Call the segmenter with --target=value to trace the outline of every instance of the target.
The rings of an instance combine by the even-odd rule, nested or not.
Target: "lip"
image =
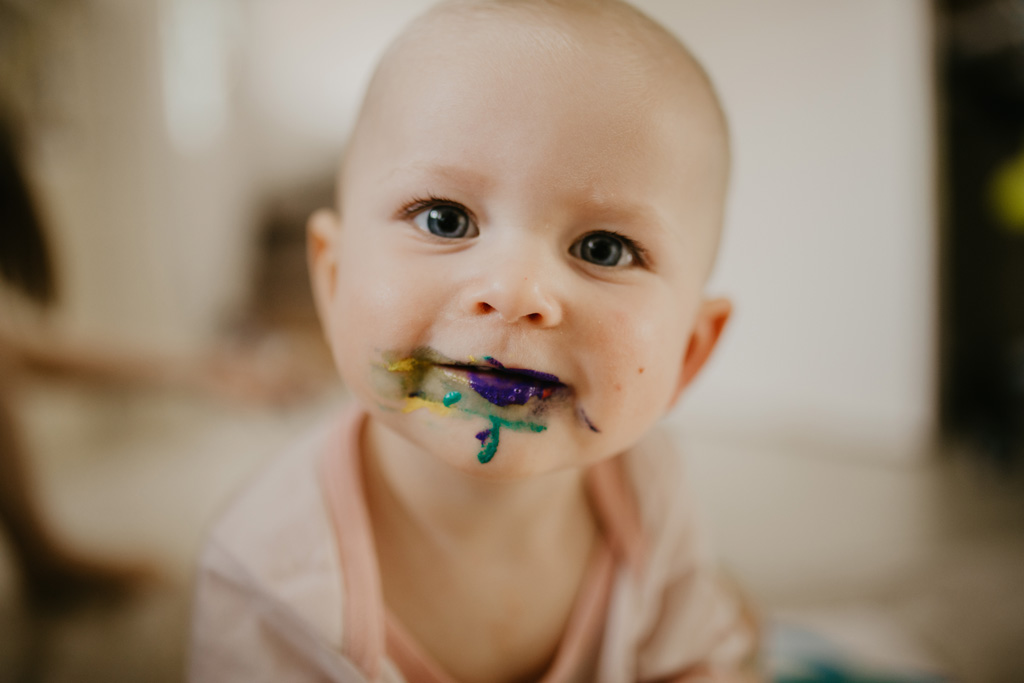
[[[569,390],[569,387],[552,374],[528,368],[507,367],[500,362],[490,357],[484,357],[484,363],[465,363],[457,362],[435,363],[436,367],[448,373],[463,377],[474,391],[489,402],[500,407],[511,405],[523,405],[534,398],[544,401]]]

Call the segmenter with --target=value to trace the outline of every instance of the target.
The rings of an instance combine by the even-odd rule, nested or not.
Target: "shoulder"
[[[264,600],[297,616],[333,641],[340,635],[341,572],[329,517],[324,503],[319,472],[319,463],[334,425],[326,423],[277,456],[249,481],[210,529],[200,563],[200,577],[215,585],[230,586],[230,591],[243,592],[253,600]]]
[[[704,540],[696,533],[699,526],[689,480],[686,475],[685,460],[677,442],[665,427],[659,425],[650,431],[642,440],[623,455],[622,461],[625,478],[633,493],[648,546],[649,561],[663,560],[666,554],[676,555],[676,561],[686,559]]]
[[[623,456],[625,477],[635,494],[647,547],[644,568],[634,585],[632,617],[637,639],[637,666],[643,677],[655,679],[699,665],[730,665],[743,659],[750,651],[753,642],[750,626],[733,591],[724,584],[705,527],[693,498],[683,456],[675,440],[664,427],[659,427]]]
[[[245,560],[269,580],[287,572],[291,563],[280,551],[282,547],[290,549],[319,544],[323,539],[319,531],[329,531],[318,476],[318,463],[328,438],[330,425],[322,425],[275,457],[240,490],[210,530],[209,537],[241,560]],[[272,544],[276,552],[268,552]]]

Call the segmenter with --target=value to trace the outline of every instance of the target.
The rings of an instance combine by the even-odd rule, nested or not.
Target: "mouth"
[[[436,367],[447,373],[467,382],[472,389],[483,398],[492,404],[501,407],[512,405],[524,405],[533,398],[543,401],[568,392],[569,387],[552,374],[526,368],[507,367],[491,357],[483,357],[483,363],[472,363],[451,362],[437,363]]]
[[[487,464],[496,455],[502,430],[539,433],[547,430],[544,414],[556,399],[572,399],[573,389],[553,374],[523,367],[508,367],[488,355],[478,359],[470,355],[468,362],[453,360],[428,347],[421,347],[409,355],[386,357],[383,369],[399,378],[399,389],[404,400],[401,412],[408,413],[424,408],[440,416],[446,416],[457,410],[460,415],[485,417],[491,425],[475,436],[481,443],[477,458],[481,464]],[[592,432],[598,431],[579,408],[578,413]],[[463,397],[462,388],[473,391],[474,397]],[[481,400],[491,405],[481,405]]]

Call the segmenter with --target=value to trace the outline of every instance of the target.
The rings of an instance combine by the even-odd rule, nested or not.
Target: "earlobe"
[[[689,386],[711,356],[732,313],[732,303],[726,298],[716,298],[703,302],[697,316],[684,357],[679,383],[672,401],[672,406],[676,403],[684,390]]]
[[[334,240],[340,228],[340,218],[335,211],[328,209],[319,209],[311,215],[307,224],[307,260],[316,307],[321,320],[326,320],[325,314],[334,295],[337,277],[337,263],[334,246]]]

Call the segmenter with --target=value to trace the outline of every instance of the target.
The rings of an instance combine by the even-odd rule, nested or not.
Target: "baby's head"
[[[635,10],[616,0],[465,0],[439,5],[408,27],[383,57],[368,91],[341,168],[337,210],[317,212],[310,220],[310,253],[318,308],[341,375],[369,412],[380,442],[430,453],[456,468],[485,477],[511,478],[589,464],[632,446],[669,409],[708,357],[730,312],[727,301],[705,299],[704,287],[718,246],[729,167],[727,130],[718,101],[701,67],[674,37]]]

